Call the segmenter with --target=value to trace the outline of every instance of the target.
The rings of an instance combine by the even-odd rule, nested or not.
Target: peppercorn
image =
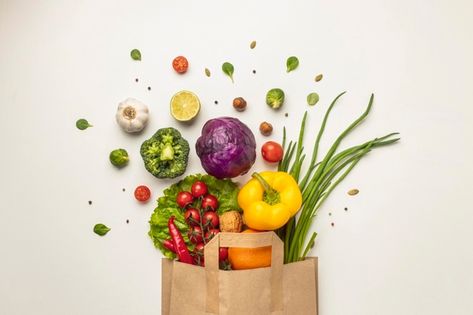
[[[266,122],[262,122],[260,125],[260,128],[259,128],[262,135],[267,136],[271,135],[272,131],[273,131],[273,127],[270,123]]]
[[[238,97],[233,100],[233,106],[237,111],[241,112],[245,110],[247,105],[247,103],[242,97]]]

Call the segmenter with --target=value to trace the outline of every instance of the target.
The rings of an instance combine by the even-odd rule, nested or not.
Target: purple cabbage
[[[238,119],[230,117],[222,117],[208,120],[203,127],[201,136],[197,139],[196,146],[196,151],[206,172],[220,179],[225,178],[232,178],[247,173],[254,163],[256,158],[256,144],[254,135],[248,127]]]

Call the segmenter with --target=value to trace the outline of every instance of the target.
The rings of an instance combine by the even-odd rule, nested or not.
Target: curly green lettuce
[[[176,197],[179,192],[184,191],[190,191],[193,183],[198,180],[202,181],[207,185],[209,193],[217,197],[219,204],[218,213],[220,214],[232,210],[239,210],[237,199],[239,188],[235,183],[228,179],[224,180],[220,180],[210,175],[205,175],[197,174],[188,176],[164,190],[163,194],[158,200],[158,205],[150,219],[150,229],[149,234],[155,246],[162,252],[164,256],[170,259],[174,259],[176,255],[162,245],[163,241],[170,238],[167,225],[168,221],[171,216],[175,216],[175,223],[183,236],[186,243],[189,249],[193,249],[193,245],[189,240],[187,236],[188,226],[184,218],[184,211],[180,208],[176,202]]]

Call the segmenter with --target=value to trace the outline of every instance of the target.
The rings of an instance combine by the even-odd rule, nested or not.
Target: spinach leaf
[[[99,223],[100,224],[96,224],[93,229],[94,233],[95,233],[100,236],[103,236],[107,234],[111,229],[106,226],[106,225]]]
[[[234,80],[233,79],[234,67],[231,63],[227,62],[226,62],[222,64],[222,70],[225,74],[231,78],[233,84]]]
[[[285,70],[288,72],[290,72],[296,69],[299,65],[299,61],[297,57],[296,56],[292,56],[287,59],[286,64],[287,69]]]

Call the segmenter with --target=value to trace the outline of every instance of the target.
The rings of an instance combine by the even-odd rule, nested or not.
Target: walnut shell
[[[241,232],[242,226],[242,218],[241,214],[237,211],[232,210],[234,211],[230,211],[226,212],[219,216],[220,226],[220,231],[223,232],[232,232],[237,233]]]

